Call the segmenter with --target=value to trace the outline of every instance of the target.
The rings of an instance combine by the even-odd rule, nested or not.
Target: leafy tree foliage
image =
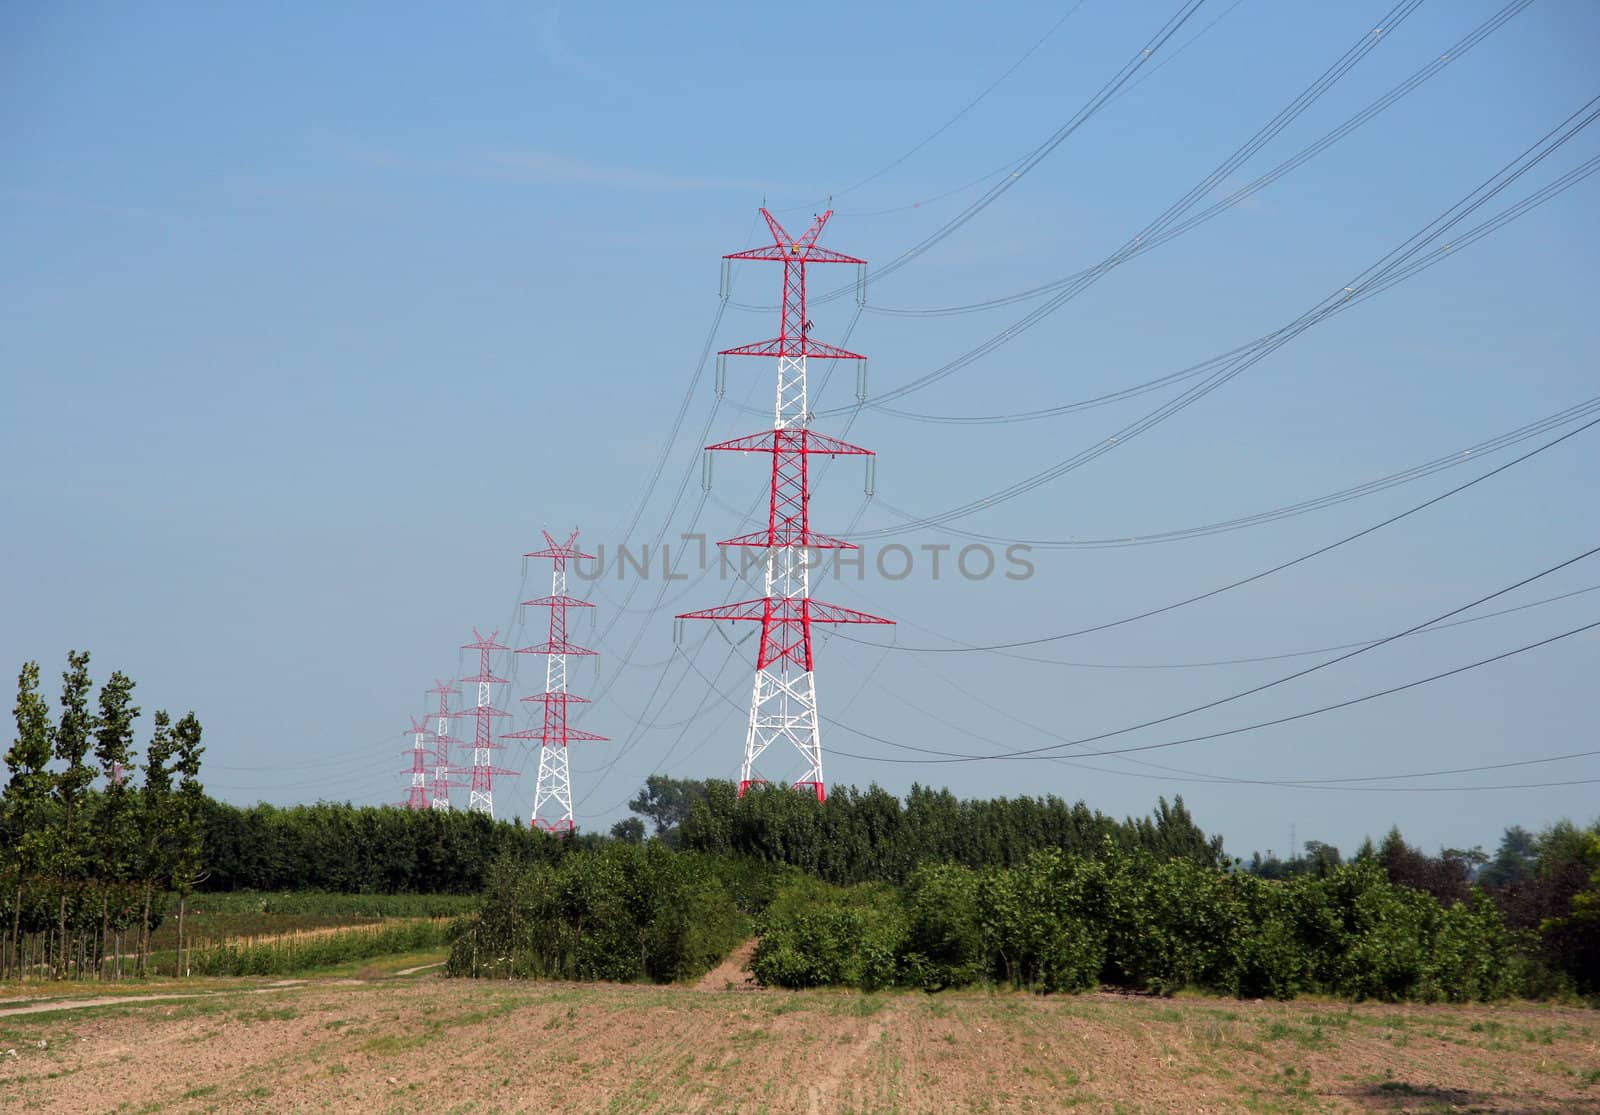
[[[90,657],[87,652],[69,651],[68,668],[63,674],[60,719],[54,735],[54,758],[66,766],[54,778],[54,797],[61,818],[58,835],[51,845],[53,873],[65,884],[78,880],[83,873],[87,857],[80,816],[85,796],[94,778],[94,771],[86,762],[94,723],[88,705],[92,684],[87,668]],[[59,887],[58,942],[66,942],[69,885]],[[59,956],[56,974],[61,975],[66,958],[64,950]]]
[[[625,843],[634,844],[642,843],[645,838],[645,827],[643,821],[636,817],[629,817],[614,823],[610,831],[612,838],[620,840]]]
[[[708,784],[704,781],[675,779],[661,774],[651,774],[638,795],[628,803],[629,809],[650,820],[654,827],[654,835],[675,845],[677,831],[689,814],[694,804],[705,796]]]
[[[525,863],[508,857],[492,865],[479,913],[457,923],[447,973],[462,976],[670,982],[695,978],[711,968],[749,932],[749,919],[734,900],[723,878],[724,866],[711,857],[675,853],[660,841],[640,845],[614,842],[594,850],[575,850],[552,862]]]
[[[492,864],[504,857],[530,862],[558,859],[569,846],[589,846],[597,837],[562,839],[511,821],[495,821],[481,813],[371,807],[329,802],[288,807],[259,804],[241,808],[207,798],[199,805],[204,873],[198,888],[209,892],[322,890],[345,893],[474,893],[485,888]]]
[[[1514,991],[1513,939],[1486,895],[1447,905],[1423,892],[1393,884],[1371,860],[1277,881],[1109,845],[1093,858],[1042,849],[1016,867],[969,868],[951,864],[923,867],[899,890],[875,883],[835,889],[813,880],[797,881],[782,891],[761,919],[762,938],[752,969],[763,982],[790,987],[836,984],[870,989],[896,984],[932,990],[985,982],[1049,992],[1084,990],[1099,983],[1165,994],[1190,986],[1238,996],[1288,998],[1303,992],[1388,1000],[1462,1001],[1500,997]]]
[[[1070,805],[1056,797],[961,801],[948,791],[914,786],[903,801],[875,785],[862,792],[854,787],[835,788],[824,803],[780,788],[753,788],[741,798],[732,783],[712,780],[681,826],[681,841],[684,848],[790,865],[838,886],[871,881],[903,883],[921,863],[956,862],[972,868],[1021,865],[1033,852],[1047,848],[1095,856],[1106,846],[1124,850],[1143,849],[1164,859],[1175,856],[1211,866],[1224,862],[1221,838],[1204,834],[1179,798],[1169,805],[1163,798],[1151,817],[1119,822],[1080,803]]]
[[[1500,843],[1494,856],[1479,873],[1477,881],[1482,885],[1490,887],[1507,887],[1524,883],[1535,871],[1538,860],[1536,837],[1520,825],[1514,825],[1505,829]]]
[[[40,670],[37,662],[27,662],[20,671],[17,702],[13,710],[18,734],[5,756],[8,778],[4,799],[5,843],[10,850],[9,865],[15,879],[7,970],[20,972],[22,965],[22,919],[25,880],[42,874],[47,864],[50,844],[46,822],[53,777],[48,769],[52,751],[47,702],[38,693]]]
[[[30,661],[21,670],[15,708],[16,736],[5,757],[9,776],[0,803],[0,870],[6,872],[0,884],[0,964],[7,975],[123,975],[123,936],[131,935],[141,971],[148,951],[148,931],[161,916],[153,895],[171,884],[171,869],[187,853],[192,874],[200,842],[194,809],[172,810],[169,759],[178,753],[188,803],[199,803],[200,724],[191,713],[181,724],[182,732],[173,736],[166,713],[158,712],[143,786],[135,785],[135,723],[141,711],[132,703],[133,681],[115,672],[94,700],[88,653],[68,654],[59,715],[52,727],[49,707],[39,693],[40,667]]]
[[[1444,849],[1435,857],[1407,844],[1396,826],[1391,829],[1379,847],[1377,857],[1392,882],[1425,891],[1444,901],[1463,901],[1468,895],[1476,869],[1484,864],[1488,858],[1478,849],[1469,850]]]
[[[1572,895],[1569,901],[1569,912],[1562,916],[1549,919],[1541,926],[1552,950],[1564,962],[1562,966],[1570,975],[1578,991],[1586,995],[1600,994],[1600,832],[1590,831],[1586,835],[1578,854],[1579,861],[1589,872],[1587,885]]]

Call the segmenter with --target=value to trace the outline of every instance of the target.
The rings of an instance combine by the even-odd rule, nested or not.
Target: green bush
[[[1514,979],[1518,970],[1512,956],[1514,938],[1507,932],[1496,907],[1479,892],[1466,903],[1443,904],[1425,892],[1391,883],[1381,865],[1372,860],[1359,860],[1337,868],[1321,879],[1297,878],[1289,886],[1297,936],[1311,969],[1308,987],[1353,999],[1448,1001],[1487,1000],[1520,991]]]
[[[902,981],[929,991],[966,986],[984,977],[987,971],[983,932],[978,903],[978,875],[970,869],[959,865],[937,864],[918,868],[907,881],[904,898],[907,921],[906,951],[902,961]]]
[[[1427,893],[1391,884],[1380,865],[1368,859],[1316,876],[1271,880],[1210,868],[1179,857],[1160,862],[1147,852],[1106,849],[1093,859],[1036,851],[1018,866],[976,872],[960,865],[932,864],[917,868],[900,890],[876,883],[841,889],[807,878],[788,883],[763,916],[754,969],[761,982],[784,987],[847,986],[870,990],[893,983],[933,991],[985,981],[1047,993],[1081,991],[1105,983],[1163,994],[1190,987],[1239,996],[1289,998],[1304,991],[1386,1000],[1463,1001],[1505,996],[1519,987],[1514,941],[1487,897],[1445,906]]]
[[[477,913],[464,920],[454,936],[446,973],[457,976],[670,982],[692,979],[709,970],[750,932],[750,919],[723,884],[724,865],[706,856],[676,853],[654,840],[643,845],[613,843],[594,851],[577,851],[554,863],[523,864],[506,859],[493,867]]]
[[[842,889],[804,876],[783,887],[759,921],[761,937],[752,960],[751,971],[764,985],[797,988],[832,985],[856,987],[869,992],[896,984],[906,939],[906,920],[898,892],[884,884],[864,884]]]
[[[1018,869],[990,869],[980,878],[977,899],[984,936],[986,965],[991,978],[1044,993],[1081,991],[1093,987],[1105,962],[1104,930],[1086,915],[1094,885],[1103,872],[1102,864],[1049,851],[1037,853]]]

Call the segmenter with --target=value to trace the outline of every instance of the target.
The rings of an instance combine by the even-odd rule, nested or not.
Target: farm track
[[[107,1007],[0,1019],[0,1110],[95,1111],[461,1110],[627,1112],[1035,1111],[1222,1112],[1600,1112],[1600,1013],[1534,1005],[1439,1007],[1148,999],[1113,995],[1050,998],[981,992],[877,995],[458,981],[425,972],[403,979],[314,981],[255,996],[266,984],[219,980],[217,993],[187,1000],[123,1000]]]

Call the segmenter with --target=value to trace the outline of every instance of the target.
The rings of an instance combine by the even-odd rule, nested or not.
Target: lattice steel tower
[[[508,680],[494,675],[491,670],[491,654],[496,651],[505,651],[511,649],[496,642],[497,630],[486,638],[474,627],[475,642],[461,648],[479,650],[480,664],[478,675],[460,680],[477,683],[477,703],[474,708],[462,710],[453,715],[475,718],[469,809],[493,816],[493,780],[495,776],[515,776],[518,772],[492,765],[492,752],[505,746],[493,740],[492,721],[494,717],[508,717],[510,713],[492,706],[491,685],[508,684]]]
[[[430,808],[447,811],[451,809],[450,790],[467,784],[454,781],[452,776],[468,773],[467,769],[453,764],[450,748],[458,742],[449,733],[449,719],[456,714],[449,709],[449,698],[453,695],[459,696],[461,691],[448,681],[436,679],[435,686],[425,692],[438,696],[438,708],[435,714],[435,726],[431,736],[433,746]]]
[[[764,207],[762,213],[775,241],[772,246],[729,254],[723,259],[780,261],[784,268],[780,332],[776,338],[723,351],[720,355],[764,356],[777,358],[774,429],[706,447],[711,450],[762,452],[772,457],[768,528],[727,540],[720,545],[757,547],[765,550],[765,597],[683,614],[680,619],[743,620],[762,623],[739,791],[741,796],[752,783],[765,783],[755,764],[774,744],[789,743],[799,752],[804,767],[792,787],[814,792],[819,801],[826,799],[812,654],[812,624],[891,623],[885,619],[810,598],[808,551],[857,548],[846,542],[810,531],[808,459],[812,454],[872,456],[868,450],[810,431],[806,374],[807,356],[862,361],[862,356],[813,339],[806,304],[806,267],[816,263],[865,264],[864,260],[815,246],[817,238],[833,211],[818,216],[802,236],[793,239]]]
[[[569,705],[588,701],[567,691],[567,656],[592,656],[597,652],[568,642],[567,608],[594,606],[567,594],[566,562],[594,557],[577,549],[578,532],[575,528],[564,543],[559,543],[545,530],[546,548],[523,556],[553,560],[551,595],[523,602],[527,606],[541,606],[550,608],[547,642],[520,649],[516,653],[547,655],[546,692],[522,700],[543,702],[542,727],[508,734],[501,738],[540,741],[540,761],[537,788],[529,824],[546,831],[569,834],[575,827],[567,746],[570,741],[602,741],[608,738],[569,726]]]
[[[407,800],[403,803],[406,808],[420,810],[429,808],[427,784],[428,762],[432,751],[425,745],[429,735],[425,720],[412,716],[410,730],[414,745],[400,754],[411,756],[412,764],[408,771],[410,778]]]

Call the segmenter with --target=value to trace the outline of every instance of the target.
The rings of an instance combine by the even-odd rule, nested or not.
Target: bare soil
[[[715,968],[702,977],[694,986],[700,990],[755,990],[757,986],[749,967],[757,942],[753,939],[738,946]]]
[[[91,1111],[529,1111],[634,1112],[1039,1111],[1072,1108],[1091,1112],[1579,1112],[1600,1114],[1600,1012],[1535,1005],[1442,1007],[1151,999],[1104,994],[1052,997],[980,992],[878,995],[447,980],[432,968],[407,977],[319,980],[283,987],[248,981],[190,981],[191,1000],[134,1000],[0,1018],[0,1110]],[[721,985],[744,986],[736,964]]]

